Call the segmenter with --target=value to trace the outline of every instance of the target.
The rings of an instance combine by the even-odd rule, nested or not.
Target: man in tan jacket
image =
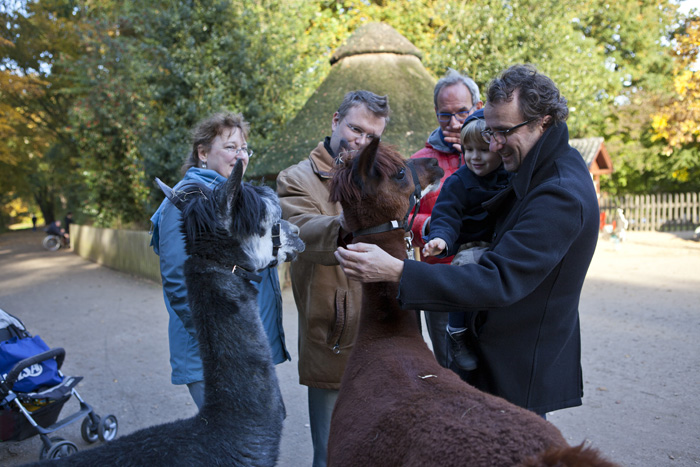
[[[361,285],[357,282],[349,282],[333,254],[348,233],[341,228],[341,204],[328,202],[329,184],[336,158],[348,152],[352,153],[366,146],[375,138],[380,138],[389,119],[390,110],[387,96],[379,96],[368,91],[354,91],[348,93],[332,118],[332,133],[313,150],[308,159],[282,171],[277,178],[277,187],[284,218],[300,227],[300,236],[307,246],[290,268],[293,292],[299,315],[299,368],[300,384],[308,386],[309,415],[314,452],[313,467],[326,465],[327,442],[331,416],[344,370],[357,333],[361,300]]]

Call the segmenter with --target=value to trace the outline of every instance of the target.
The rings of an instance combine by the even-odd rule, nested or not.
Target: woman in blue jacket
[[[180,230],[182,219],[181,212],[166,198],[151,219],[153,226],[151,245],[159,256],[164,299],[169,315],[169,339],[172,374],[171,379],[173,384],[186,384],[197,406],[201,408],[204,401],[204,385],[202,367],[196,333],[187,298],[187,292],[184,275],[184,264],[187,257],[184,238]],[[184,177],[173,189],[177,189],[186,182],[197,181],[213,186],[223,183],[228,177],[237,161],[242,160],[245,169],[253,152],[247,148],[247,140],[249,125],[240,113],[222,112],[213,115],[199,123],[193,132],[193,142],[192,149],[183,166]],[[286,348],[282,323],[282,301],[277,270],[274,266],[261,272],[263,279],[258,286],[258,304],[263,325],[268,336],[274,363],[291,360]]]

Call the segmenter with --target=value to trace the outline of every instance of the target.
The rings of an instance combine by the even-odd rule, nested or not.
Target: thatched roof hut
[[[274,180],[281,170],[307,158],[310,152],[318,143],[331,133],[331,119],[346,93],[353,90],[365,89],[380,95],[388,95],[392,112],[390,120],[381,140],[394,145],[407,157],[422,147],[430,133],[437,125],[433,109],[433,89],[436,81],[421,64],[421,52],[410,42],[390,26],[382,23],[369,23],[358,28],[345,44],[336,50],[331,59],[332,67],[327,77],[298,113],[287,125],[282,135],[264,154],[252,160],[247,173],[248,177]]]

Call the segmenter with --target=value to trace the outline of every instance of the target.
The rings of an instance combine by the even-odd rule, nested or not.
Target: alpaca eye
[[[401,168],[397,173],[395,177],[395,178],[399,180],[403,180],[405,177],[405,169],[403,168]]]

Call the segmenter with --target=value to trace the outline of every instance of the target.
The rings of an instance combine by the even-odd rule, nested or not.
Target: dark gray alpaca
[[[281,219],[281,210],[275,193],[269,188],[242,183],[243,168],[239,160],[226,183],[213,189],[200,184],[190,184],[175,192],[161,183],[161,187],[168,197],[183,213],[183,226],[189,258],[184,265],[189,301],[198,335],[205,379],[205,403],[200,413],[191,418],[144,429],[95,448],[56,461],[69,466],[94,466],[107,465],[130,466],[202,465],[272,466],[276,463],[285,411],[267,339],[259,317],[256,288],[249,282],[256,279],[255,272],[279,261],[291,261],[304,248],[296,227]]]

